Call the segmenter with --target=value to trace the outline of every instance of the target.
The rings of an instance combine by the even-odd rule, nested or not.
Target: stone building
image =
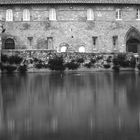
[[[3,30],[2,35],[2,49],[42,49],[55,50],[59,52],[66,52],[64,51],[73,52],[104,52],[108,53],[113,52],[132,52],[137,53],[140,49],[140,0],[0,0],[0,18]]]

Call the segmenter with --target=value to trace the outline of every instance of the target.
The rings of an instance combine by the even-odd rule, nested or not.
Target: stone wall
[[[81,58],[84,60],[84,63],[89,63],[91,60],[92,59],[99,57],[101,57],[102,62],[103,61],[106,60],[110,55],[113,59],[114,54],[112,53],[101,53],[103,54],[97,53],[77,53],[79,52],[71,53],[57,53],[56,51],[52,50],[40,50],[36,49],[38,50],[13,50],[15,51],[9,50],[3,50],[2,52],[2,56],[6,56],[9,57],[14,56],[18,56],[24,59],[22,60],[25,61],[32,60],[34,61],[36,59],[43,61],[42,62],[47,64],[50,59],[54,59],[56,56],[60,57],[62,56],[64,60],[65,63],[70,62],[74,60],[74,61]]]
[[[140,21],[136,20],[136,8],[138,7],[125,5],[121,6],[111,6],[103,5],[105,6],[93,5],[86,6],[80,5],[74,5],[70,6],[66,5],[57,6],[59,5],[54,5],[57,15],[57,21],[48,21],[48,11],[51,6],[47,5],[40,5],[36,6],[30,5],[25,7],[26,6],[1,7],[0,14],[2,17],[4,27],[5,25],[6,31],[2,36],[3,44],[2,46],[4,50],[4,43],[7,38],[14,38],[15,42],[16,49],[55,49],[56,51],[60,51],[60,46],[64,43],[68,44],[72,51],[78,51],[79,46],[85,46],[87,52],[108,52],[106,53],[115,52],[126,52],[126,42],[125,40],[127,32],[132,26],[139,30],[140,30]],[[14,22],[5,22],[5,10],[12,7],[14,14]],[[24,22],[22,18],[22,10],[25,8],[29,8],[31,13],[31,22]],[[88,8],[94,8],[95,19],[92,21],[87,21],[86,13]],[[122,8],[122,20],[115,20],[115,12],[116,8]],[[114,51],[113,41],[112,36],[118,36],[118,41],[116,49]],[[53,45],[49,46],[47,41],[48,37],[52,37],[53,41]],[[94,48],[92,36],[97,36],[96,46]],[[30,42],[29,38],[33,38]]]

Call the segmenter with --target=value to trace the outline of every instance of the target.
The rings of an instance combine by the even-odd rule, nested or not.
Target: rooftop
[[[0,5],[13,4],[69,4],[67,3],[71,4],[75,4],[73,3],[77,4],[79,3],[80,4],[140,4],[140,0],[0,0]]]

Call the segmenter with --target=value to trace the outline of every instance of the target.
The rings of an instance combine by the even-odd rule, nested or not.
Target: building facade
[[[3,29],[1,36],[2,36],[2,49],[42,49],[55,50],[58,52],[85,52],[89,53],[93,52],[98,53],[103,52],[107,53],[114,52],[132,52],[136,53],[140,51],[140,1],[138,0],[86,0],[21,0],[0,0],[0,15],[1,25]]]

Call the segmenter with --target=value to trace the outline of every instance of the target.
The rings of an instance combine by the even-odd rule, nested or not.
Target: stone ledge
[[[107,69],[101,68],[97,69],[99,68],[80,68],[76,70],[71,70],[65,69],[67,70],[61,72],[67,73],[80,72],[113,72],[115,71],[111,68]],[[32,69],[28,69],[25,73],[49,73],[47,72],[52,73],[57,73],[62,71],[55,71],[48,69],[42,69],[30,68]],[[126,71],[131,72],[139,72],[139,71],[136,67],[135,69],[131,68],[120,68],[120,72],[128,72]],[[8,73],[5,71],[0,71],[0,73]],[[12,73],[19,73],[21,72],[15,71]]]

